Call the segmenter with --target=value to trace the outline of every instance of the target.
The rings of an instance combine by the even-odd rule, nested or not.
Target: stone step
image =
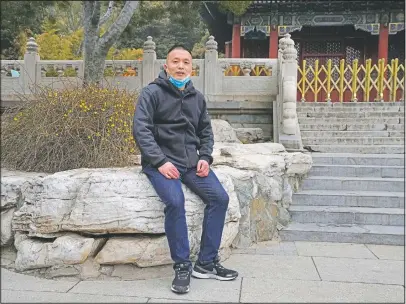
[[[400,124],[373,123],[369,124],[340,123],[334,123],[336,122],[330,123],[326,122],[320,123],[315,122],[310,124],[300,124],[300,128],[302,136],[304,131],[369,131],[367,132],[374,131],[388,131],[386,132],[395,131],[402,132],[404,135],[404,125]]]
[[[405,203],[404,192],[371,191],[346,191],[340,190],[336,191],[332,190],[301,190],[301,191],[293,194],[293,198],[292,205],[323,206],[337,206],[360,207],[383,208],[405,208]]]
[[[357,207],[325,206],[313,206],[293,205],[288,209],[291,216],[291,221],[299,223],[311,223],[326,224],[343,225],[341,224],[350,225],[376,225],[399,226],[404,225],[404,209],[398,208],[379,208]]]
[[[403,124],[387,124],[387,130],[391,131],[392,130],[396,131],[400,131],[404,132],[405,128],[405,125]]]
[[[372,145],[368,146],[362,145],[344,145],[322,144],[312,144],[310,146],[311,150],[315,152],[328,153],[345,153],[380,154],[404,154],[405,152],[404,145]],[[303,143],[304,147],[309,146],[308,144]]]
[[[335,124],[346,125],[363,125],[386,124],[395,124],[405,125],[401,122],[401,118],[397,117],[392,117],[370,118],[359,118],[355,122],[353,118],[343,117],[330,117],[327,119],[311,117],[307,117],[303,116],[302,117],[298,116],[299,126],[311,124],[314,125],[320,124],[318,125],[331,125]]]
[[[318,112],[297,113],[297,116],[300,117],[306,118],[307,117],[312,117],[321,119],[324,118],[334,118],[332,117],[341,118],[395,118],[399,118],[404,116],[404,114],[400,112],[382,112],[376,111],[378,112],[358,112],[352,113],[338,112],[334,112],[316,113]]]
[[[376,108],[392,106],[390,107],[397,107],[399,106],[404,107],[405,103],[403,102],[398,101],[396,102],[343,102],[335,102],[331,103],[323,102],[299,102],[297,103],[297,107],[326,107],[333,108],[354,107],[376,107]]]
[[[390,106],[384,105],[386,106],[374,107],[320,107],[297,107],[297,113],[325,113],[329,112],[344,113],[348,113],[371,112],[400,112],[401,110],[399,105],[395,106]],[[404,107],[402,107],[403,111]]]
[[[313,164],[318,165],[324,164],[337,165],[355,165],[378,166],[404,166],[404,155],[398,154],[367,154],[345,153],[311,153]]]
[[[301,133],[302,139],[313,138],[318,138],[323,137],[321,138],[332,137],[404,137],[404,132],[392,131],[351,131],[345,130],[347,131],[328,131],[324,130],[312,131],[302,130],[301,128]]]
[[[292,222],[289,226],[279,231],[279,235],[283,241],[309,241],[332,242],[355,243],[391,245],[404,245],[405,238],[403,226],[366,225],[327,225],[311,223],[296,223]]]
[[[399,145],[404,144],[404,137],[318,137],[320,138],[314,137],[307,138],[302,138],[303,145],[311,145],[309,146],[320,144],[329,145],[327,144],[336,145],[394,145]]]
[[[379,177],[400,178],[404,177],[404,166],[378,166],[356,165],[313,165],[309,173],[309,176],[338,176],[361,177]]]
[[[311,176],[303,181],[303,190],[343,190],[350,191],[348,190],[369,191],[391,191],[400,192],[404,191],[404,178],[388,178],[366,177],[344,177],[322,176]]]

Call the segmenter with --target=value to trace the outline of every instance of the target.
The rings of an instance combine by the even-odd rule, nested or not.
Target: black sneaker
[[[238,277],[238,272],[226,268],[222,266],[219,262],[220,261],[215,261],[208,264],[204,265],[197,261],[193,269],[192,274],[193,277],[198,278],[205,279],[212,278],[223,281],[232,280]]]
[[[176,293],[185,293],[189,292],[190,286],[190,277],[191,273],[190,269],[190,265],[186,263],[184,263],[174,264],[175,276],[172,282],[171,290]]]

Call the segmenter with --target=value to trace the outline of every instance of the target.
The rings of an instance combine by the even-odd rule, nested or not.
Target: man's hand
[[[176,167],[170,162],[166,162],[165,164],[158,168],[159,172],[164,176],[169,179],[178,179],[180,176],[180,174]]]
[[[197,170],[196,175],[200,177],[204,177],[208,176],[210,168],[208,162],[204,160],[199,160],[198,164],[197,165]]]

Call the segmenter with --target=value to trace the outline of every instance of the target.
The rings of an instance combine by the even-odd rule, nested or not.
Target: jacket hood
[[[170,91],[174,92],[179,95],[180,91],[180,90],[173,85],[168,79],[167,73],[164,70],[159,73],[159,76],[150,84],[155,84],[159,86],[168,91]],[[184,93],[196,94],[196,91],[191,80],[186,84],[184,91]]]

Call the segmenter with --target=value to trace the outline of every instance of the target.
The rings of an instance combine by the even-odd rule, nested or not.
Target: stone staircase
[[[404,245],[405,202],[404,195],[404,103],[349,104],[323,104],[298,104],[299,123],[303,137],[303,144],[311,151],[321,151],[322,153],[312,152],[313,166],[301,190],[293,195],[293,203],[289,209],[291,216],[291,223],[280,231],[281,240],[290,241],[320,241]]]
[[[302,137],[304,147],[311,151],[333,153],[352,153],[391,154],[404,153],[404,102],[380,102],[360,103],[297,103],[297,111]]]

